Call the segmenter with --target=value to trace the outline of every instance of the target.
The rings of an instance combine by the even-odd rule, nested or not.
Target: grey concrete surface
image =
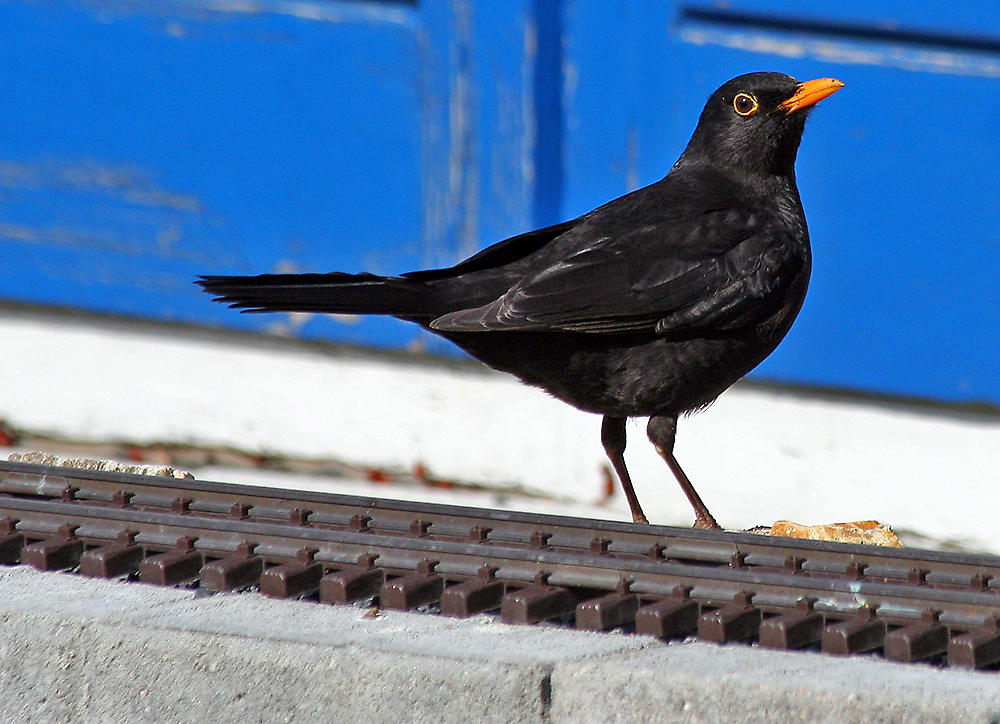
[[[556,665],[552,679],[552,722],[670,723],[735,722],[746,724],[805,722],[812,724],[995,724],[1000,723],[1000,673],[933,668],[927,665],[897,664],[873,657],[836,658],[812,653],[791,653],[744,646],[726,646],[694,642],[647,649],[638,654],[605,656],[599,659]]]
[[[485,616],[464,620],[390,612],[373,615],[367,609],[270,600],[252,593],[198,597],[194,591],[87,579],[69,574],[44,574],[20,566],[0,570],[0,722],[160,724],[197,721],[218,723],[337,722],[712,722],[824,722],[997,724],[1000,720],[1000,674],[896,665],[876,659],[847,659],[694,643],[665,644],[637,637],[595,634],[547,627],[509,627]]]

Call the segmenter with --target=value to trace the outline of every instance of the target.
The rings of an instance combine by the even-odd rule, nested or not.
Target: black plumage
[[[508,372],[583,410],[603,415],[602,442],[626,492],[634,520],[645,522],[623,459],[626,418],[648,415],[647,435],[670,466],[695,509],[697,527],[718,527],[672,454],[678,415],[704,406],[761,362],[787,333],[806,295],[811,259],[807,228],[795,181],[794,164],[809,108],[844,85],[830,78],[801,83],[778,73],[752,73],[729,81],[710,96],[687,148],[665,179],[628,194],[574,220],[507,239],[450,268],[414,272],[395,277],[340,273],[202,277],[198,282],[219,300],[251,312],[309,312],[389,315],[411,321],[451,341],[491,367]]]

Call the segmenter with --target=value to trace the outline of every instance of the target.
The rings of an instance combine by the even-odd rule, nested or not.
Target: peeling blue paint
[[[697,45],[716,45],[760,54],[794,59],[809,58],[820,62],[891,67],[920,72],[978,76],[988,78],[1000,78],[1000,38],[976,33],[901,26],[897,23],[875,24],[815,19],[796,14],[783,14],[748,12],[719,7],[687,7],[681,9],[678,31],[682,41]]]

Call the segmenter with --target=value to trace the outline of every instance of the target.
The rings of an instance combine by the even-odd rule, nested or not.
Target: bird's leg
[[[673,453],[676,432],[677,416],[654,416],[649,419],[647,430],[647,435],[659,454],[667,463],[695,512],[694,528],[721,529],[694,488],[689,479],[679,465]]]
[[[624,453],[626,446],[626,418],[605,416],[602,423],[601,438],[606,454],[612,465],[617,475],[629,506],[635,523],[648,523],[635,494],[624,460]]]

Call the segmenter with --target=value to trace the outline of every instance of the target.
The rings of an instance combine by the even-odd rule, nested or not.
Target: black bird
[[[218,300],[249,312],[304,312],[390,315],[417,324],[445,338],[488,365],[511,374],[584,411],[603,414],[602,443],[624,489],[635,522],[646,522],[624,463],[627,417],[648,416],[647,436],[670,467],[695,510],[696,527],[719,528],[672,454],[678,415],[704,407],[769,355],[788,331],[805,297],[812,262],[806,223],[795,181],[794,164],[809,108],[844,85],[835,78],[802,82],[778,73],[752,73],[728,81],[710,96],[687,148],[664,179],[612,201],[576,219],[514,237],[491,246],[451,268],[419,271],[395,277],[340,273],[201,277],[198,282]]]

